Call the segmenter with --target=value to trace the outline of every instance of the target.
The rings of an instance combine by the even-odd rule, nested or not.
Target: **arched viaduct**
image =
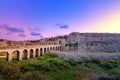
[[[33,45],[31,46],[26,46],[17,48],[9,49],[2,49],[1,48],[0,53],[3,52],[5,52],[7,55],[7,59],[8,61],[12,61],[13,59],[14,54],[18,55],[17,56],[16,59],[18,60],[27,59],[35,57],[41,56],[47,53],[47,52],[56,51],[60,51],[61,50],[61,46],[59,45]]]

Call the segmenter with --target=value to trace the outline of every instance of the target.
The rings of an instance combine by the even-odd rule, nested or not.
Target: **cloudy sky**
[[[68,34],[72,32],[102,32],[119,33],[120,31],[120,0],[0,0],[0,38],[14,40],[23,40],[34,39],[38,39],[46,37],[56,36],[61,35]]]

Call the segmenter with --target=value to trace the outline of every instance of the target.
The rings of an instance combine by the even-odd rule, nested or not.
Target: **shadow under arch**
[[[17,50],[16,50],[12,52],[12,60],[19,60],[20,56],[20,52]]]
[[[46,54],[47,53],[47,49],[45,47],[44,49],[44,54]]]
[[[30,58],[33,58],[34,56],[34,50],[32,49],[30,49]]]
[[[9,55],[10,54],[6,51],[2,51],[4,52],[0,52],[0,59],[4,59],[8,61]]]
[[[40,56],[44,55],[43,54],[43,48],[40,48]]]
[[[26,49],[24,50],[23,51],[23,56],[22,54],[23,59],[27,59],[28,57],[27,58],[28,54],[28,50]]]
[[[35,51],[35,57],[38,57],[39,55],[39,51],[38,47]]]

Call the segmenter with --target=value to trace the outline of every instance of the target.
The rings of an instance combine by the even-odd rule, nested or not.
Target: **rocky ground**
[[[112,60],[110,59],[120,60],[120,53],[83,53],[68,51],[62,51],[58,52],[53,52],[56,54],[61,58],[66,59],[72,59],[82,61],[88,59],[88,60],[91,59],[96,58],[102,60]]]

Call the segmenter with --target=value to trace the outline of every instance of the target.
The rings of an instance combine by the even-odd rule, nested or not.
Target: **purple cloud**
[[[56,24],[57,27],[58,25],[60,29],[68,29],[70,27],[68,25],[58,24]]]
[[[41,38],[45,37],[40,33],[36,32],[31,32],[31,35],[34,36],[39,36]]]
[[[23,33],[25,31],[23,29],[13,28],[9,26],[6,24],[2,25],[0,25],[0,28],[7,29],[5,30],[10,31],[6,34],[17,33]]]
[[[31,32],[31,35],[36,36],[40,36],[42,34],[35,32]]]
[[[26,35],[24,34],[19,34],[18,36],[22,37],[26,37]]]

